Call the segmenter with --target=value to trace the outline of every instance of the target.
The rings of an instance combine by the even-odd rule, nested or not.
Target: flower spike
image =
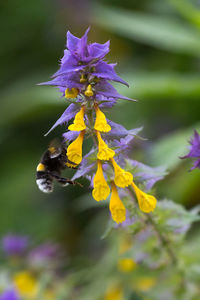
[[[107,123],[106,118],[104,114],[99,108],[98,106],[95,107],[96,113],[96,119],[94,127],[95,130],[102,132],[109,132],[111,130],[111,126]]]
[[[156,206],[157,201],[155,197],[151,195],[147,194],[139,189],[135,184],[133,181],[132,184],[131,184],[134,190],[138,200],[139,206],[141,211],[147,213],[153,212]]]
[[[113,157],[114,157],[115,153],[115,151],[109,148],[107,144],[105,143],[101,137],[101,134],[97,131],[96,133],[98,141],[98,146],[99,150],[97,156],[98,159],[103,160],[108,160]]]
[[[82,159],[82,148],[83,140],[85,132],[86,131],[81,131],[81,132],[77,138],[68,146],[67,151],[67,156],[70,161],[78,165],[79,164],[81,163]]]
[[[104,177],[103,172],[102,165],[101,161],[98,160],[97,165],[97,171],[94,177],[94,188],[92,192],[93,198],[97,201],[106,200],[110,193],[110,189]]]
[[[111,160],[114,169],[115,175],[114,181],[117,186],[123,188],[127,187],[127,186],[131,185],[131,184],[133,180],[133,175],[129,172],[126,171],[119,167],[119,166],[112,157]]]
[[[71,131],[81,131],[86,129],[86,126],[84,120],[84,113],[85,109],[83,105],[81,109],[78,113],[77,113],[73,122],[73,124],[72,124],[67,128]]]
[[[110,211],[112,215],[113,220],[119,224],[120,223],[124,222],[126,219],[126,210],[124,205],[120,199],[117,190],[116,186],[113,182],[112,184],[112,192],[109,207]]]

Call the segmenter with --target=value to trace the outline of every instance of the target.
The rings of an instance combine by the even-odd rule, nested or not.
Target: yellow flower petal
[[[139,189],[134,183],[135,182],[132,182],[132,186],[134,190],[137,197],[140,209],[142,211],[146,213],[150,213],[150,212],[154,211],[154,210],[156,206],[157,201],[155,197],[151,195],[147,194]]]
[[[111,127],[107,122],[106,118],[104,114],[98,107],[97,105],[96,110],[96,119],[94,127],[95,130],[102,132],[109,132],[111,129]]]
[[[119,271],[124,272],[130,272],[136,268],[136,264],[134,260],[130,258],[122,258],[118,260],[118,267]]]
[[[120,199],[118,194],[117,189],[114,183],[112,183],[112,192],[110,201],[109,208],[111,212],[113,220],[118,223],[121,223],[125,221],[126,219],[126,210],[124,205]]]
[[[69,160],[70,161],[78,165],[79,164],[81,163],[82,159],[82,147],[84,135],[84,133],[86,132],[82,131],[81,132],[77,138],[68,146],[67,151],[67,156]]]
[[[91,84],[89,84],[84,94],[88,97],[90,97],[94,95],[94,93],[93,93]]]
[[[73,122],[73,124],[69,125],[68,129],[71,131],[81,131],[87,128],[86,127],[84,120],[84,112],[85,110],[84,105],[78,113],[77,113]]]
[[[111,159],[111,163],[112,162],[114,168],[115,176],[114,180],[115,184],[119,187],[124,188],[130,185],[132,185],[131,184],[133,180],[133,175],[129,172],[126,171],[119,167],[119,166],[112,157]]]
[[[123,291],[121,287],[119,286],[111,286],[107,291],[104,297],[104,300],[123,300]]]
[[[147,292],[152,289],[155,285],[156,283],[156,279],[152,277],[143,277],[135,281],[134,282],[134,290],[135,288],[139,291],[143,292]]]
[[[67,88],[65,91],[65,98],[76,98],[78,96],[79,92],[80,91],[76,88],[72,88],[72,89]]]
[[[38,289],[38,284],[34,277],[28,272],[26,271],[22,271],[24,272],[20,272],[16,273],[13,280],[17,290],[18,290],[19,294],[30,299],[34,298],[36,296]]]
[[[106,200],[110,193],[110,189],[104,177],[103,172],[102,165],[100,161],[98,161],[97,165],[98,163],[97,171],[94,177],[94,188],[92,192],[93,198],[97,201]]]
[[[114,156],[115,154],[114,150],[110,149],[106,143],[105,143],[101,137],[100,133],[97,130],[96,135],[97,133],[98,143],[98,151],[97,158],[101,160],[108,160]]]

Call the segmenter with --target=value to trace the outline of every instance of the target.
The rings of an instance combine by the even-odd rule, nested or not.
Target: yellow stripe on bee
[[[39,163],[37,167],[36,171],[45,171],[45,165],[41,163]]]
[[[54,147],[49,147],[48,149],[51,154],[54,154],[52,153],[56,152],[56,148]]]

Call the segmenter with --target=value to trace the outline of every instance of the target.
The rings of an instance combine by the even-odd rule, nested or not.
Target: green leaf
[[[175,18],[155,15],[151,15],[137,12],[131,12],[126,10],[118,9],[111,7],[104,7],[98,5],[95,10],[93,17],[93,21],[97,24],[105,28],[113,31],[130,39],[134,40],[169,51],[180,53],[190,54],[191,55],[200,56],[200,33],[191,27],[182,22],[176,20]]]

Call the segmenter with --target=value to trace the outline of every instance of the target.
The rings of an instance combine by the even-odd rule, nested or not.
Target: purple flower
[[[18,295],[14,289],[10,289],[5,291],[0,295],[0,300],[20,300],[19,296]]]
[[[28,256],[28,260],[30,264],[36,267],[42,267],[49,264],[53,264],[59,257],[61,253],[58,245],[53,243],[44,243],[46,244],[42,244],[35,248],[30,252]]]
[[[28,238],[27,236],[23,236],[13,235],[9,234],[11,235],[6,235],[2,240],[2,245],[4,252],[8,255],[19,255],[19,256],[24,254],[27,249],[27,248],[29,244]]]
[[[191,146],[190,145],[190,150],[188,154],[182,157],[181,158],[181,159],[190,158],[196,158],[196,159],[192,168],[190,169],[192,170],[196,168],[199,168],[200,170],[200,136],[196,130],[194,131],[194,135],[191,139],[190,142],[189,142]]]
[[[123,84],[128,85],[124,80],[117,75],[114,68],[117,64],[109,64],[103,60],[104,56],[109,52],[109,41],[104,44],[94,43],[88,44],[87,39],[89,27],[81,38],[77,38],[68,31],[67,34],[67,48],[64,52],[64,56],[61,60],[60,68],[53,76],[53,80],[39,84],[42,85],[50,85],[58,87],[60,91],[64,94],[66,89],[70,89],[74,88],[78,89],[80,95],[84,94],[89,84],[91,84],[93,89],[94,99],[98,99],[104,97],[105,101],[109,101],[113,102],[117,98],[128,100],[133,100],[129,98],[121,95],[120,95],[112,85],[107,81],[115,81]]]

